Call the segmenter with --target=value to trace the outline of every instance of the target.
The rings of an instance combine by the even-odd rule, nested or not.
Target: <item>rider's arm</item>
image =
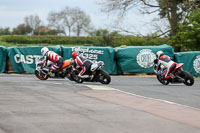
[[[73,66],[75,69],[77,65],[76,60],[75,58],[73,61]]]
[[[47,56],[43,56],[42,59],[43,57],[43,61],[46,67],[48,59]]]
[[[159,60],[157,58],[157,65],[156,72],[158,72],[158,70],[159,70],[161,65]]]
[[[157,64],[158,60],[159,59],[155,59],[154,62],[154,64]]]

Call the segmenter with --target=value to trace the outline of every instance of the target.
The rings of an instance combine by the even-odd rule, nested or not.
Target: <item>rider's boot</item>
[[[50,75],[54,74],[53,73],[53,71],[49,68],[43,68],[44,71]]]
[[[82,75],[78,74],[78,77],[83,78],[89,78],[89,75]]]

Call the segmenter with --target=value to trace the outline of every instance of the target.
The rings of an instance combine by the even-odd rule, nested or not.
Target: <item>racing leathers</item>
[[[55,64],[51,66],[49,71],[52,71],[53,72],[60,68],[63,64],[63,58],[59,55],[53,51],[49,51],[44,55],[45,59],[45,62],[44,62],[46,65],[48,60],[54,63]]]
[[[176,67],[176,63],[174,61],[173,62],[169,56],[162,54],[164,55],[161,55],[157,60],[156,58],[157,66],[156,71],[157,73],[160,68],[162,64],[166,69],[163,74],[163,78],[169,78],[168,74],[172,72],[175,68]]]
[[[81,71],[79,72],[78,76],[82,78],[87,78],[88,76],[89,75],[84,75],[86,71],[88,71],[89,70],[92,63],[92,62],[85,57],[81,54],[77,56],[76,57],[74,60],[74,66],[73,64],[74,69],[79,69],[77,68],[81,67]]]

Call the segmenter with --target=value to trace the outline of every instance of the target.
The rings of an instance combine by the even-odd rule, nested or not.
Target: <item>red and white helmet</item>
[[[162,55],[164,55],[163,51],[158,51],[156,54],[157,59],[158,58]]]
[[[75,57],[78,56],[78,52],[74,51],[72,54],[73,59],[77,58]]]

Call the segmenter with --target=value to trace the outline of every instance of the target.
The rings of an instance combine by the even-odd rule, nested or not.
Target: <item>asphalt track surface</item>
[[[167,86],[163,86],[157,81],[155,77],[118,76],[112,76],[112,82],[108,85],[103,85],[99,83],[88,83],[78,84],[67,79],[49,79],[45,81],[39,80],[33,75],[0,74],[0,133],[109,133],[113,132],[118,133],[200,133],[200,80],[195,78],[195,83],[193,86],[189,87],[182,84],[171,84]]]

